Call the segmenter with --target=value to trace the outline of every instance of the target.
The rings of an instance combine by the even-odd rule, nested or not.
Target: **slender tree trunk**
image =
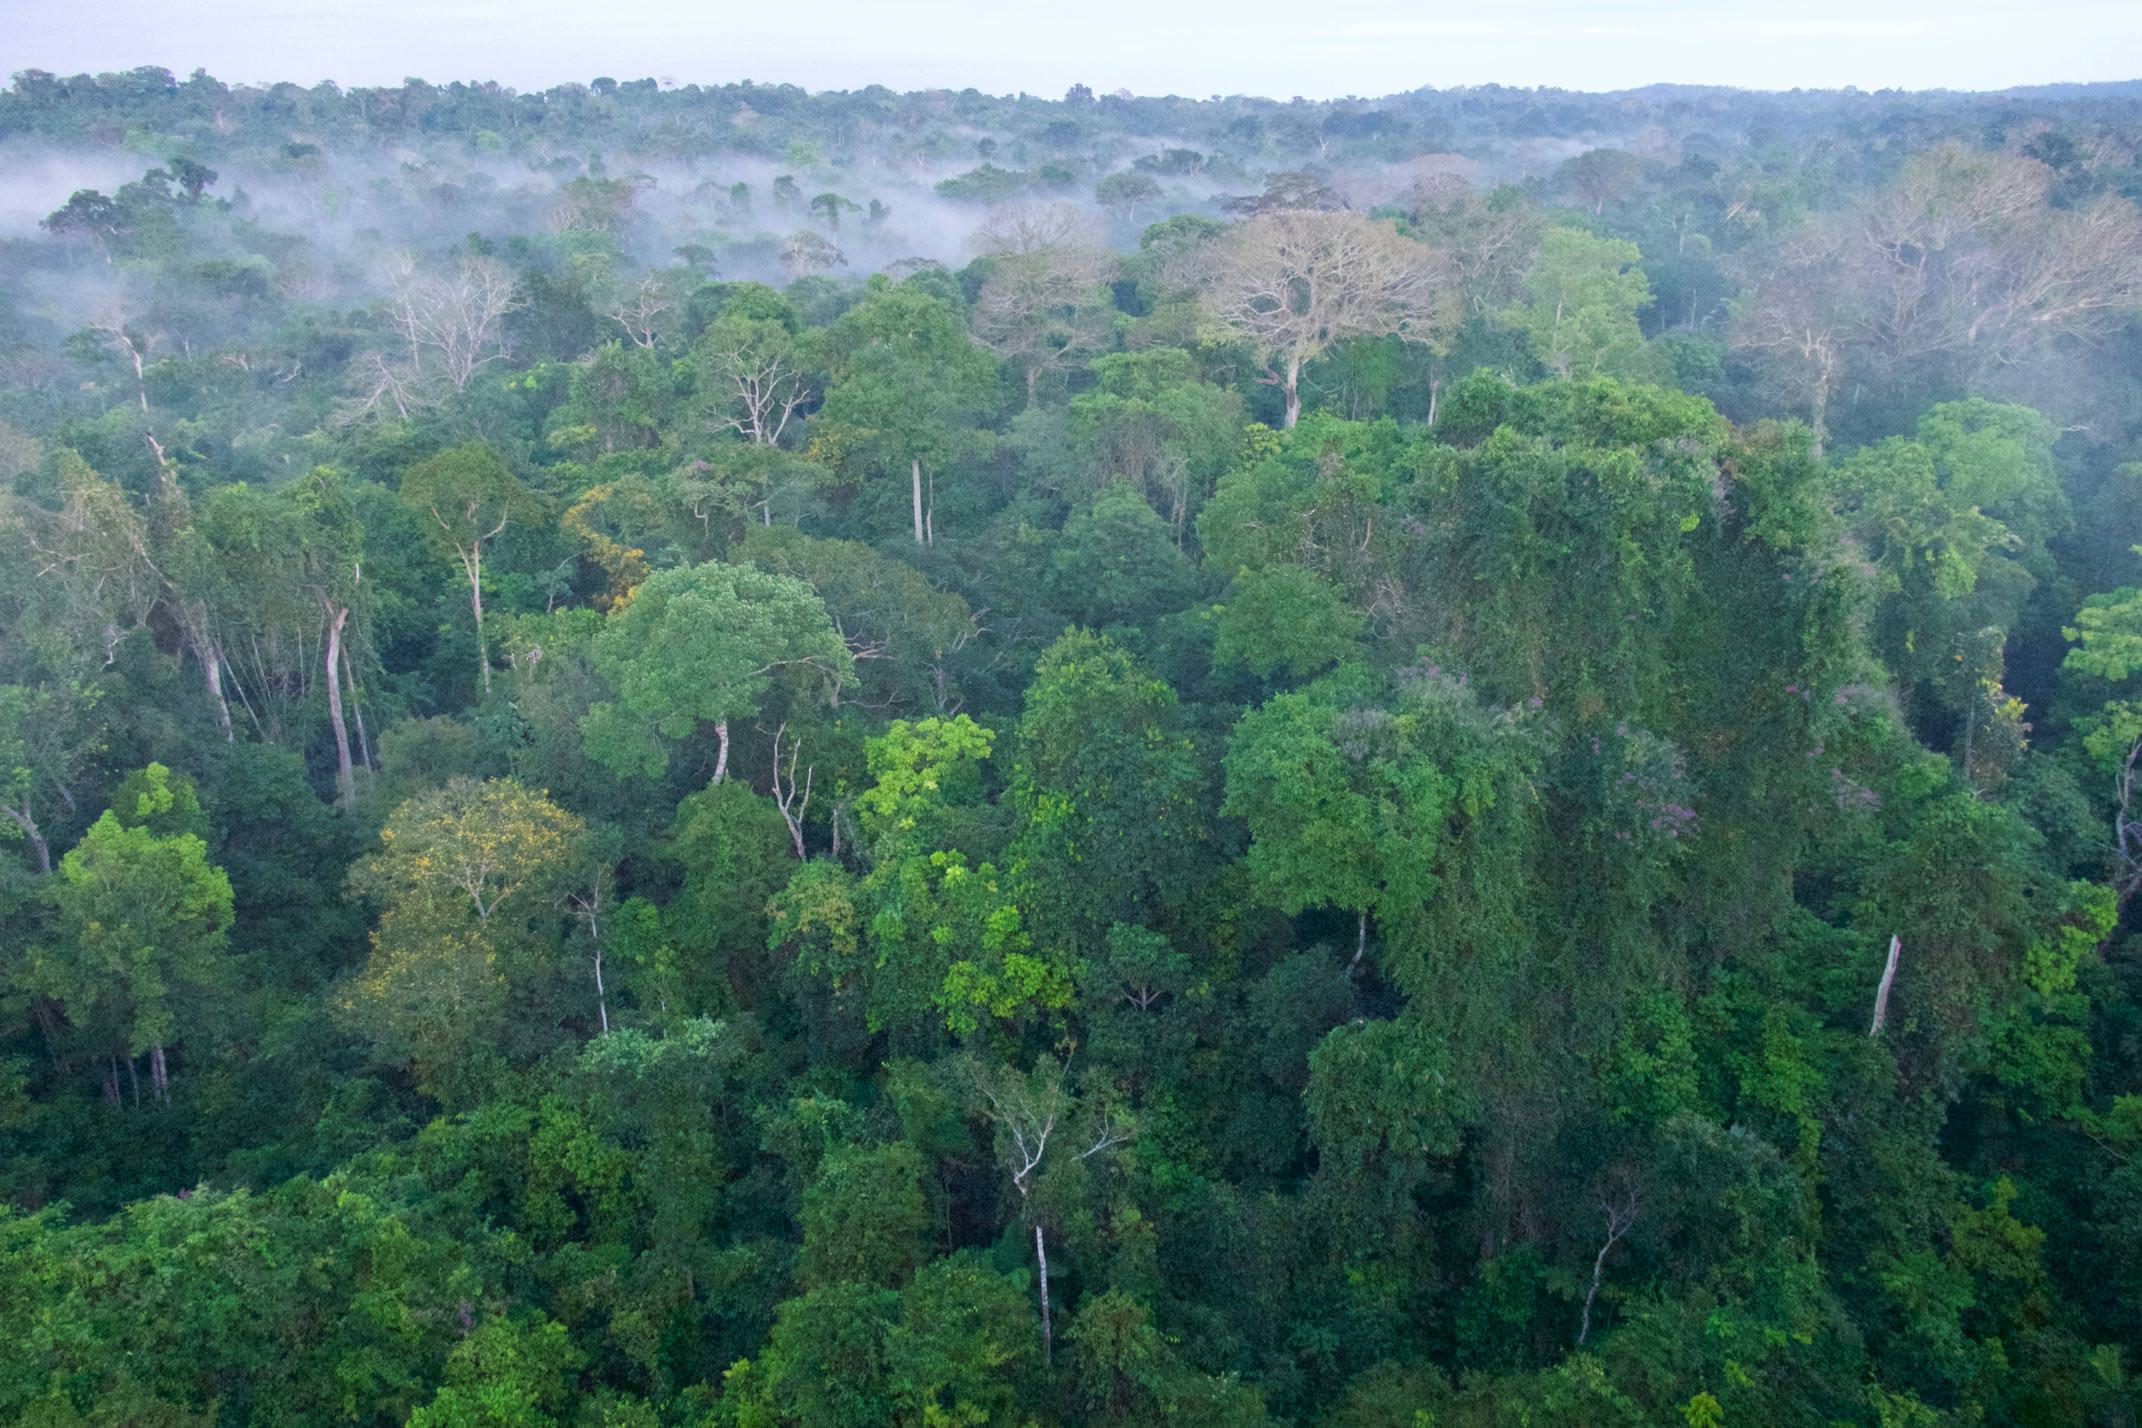
[[[197,648],[202,664],[205,685],[217,707],[219,725],[226,742],[234,742],[235,738],[228,701],[223,690],[222,675],[222,655],[219,647],[212,640],[201,640]]]
[[[1289,358],[1283,391],[1285,405],[1283,423],[1283,429],[1291,430],[1297,425],[1301,409],[1299,390],[1299,377],[1302,363],[1298,355]]]
[[[49,843],[31,815],[29,801],[26,795],[20,808],[9,805],[0,805],[0,812],[4,812],[20,829],[31,846],[36,860],[38,874],[45,875],[53,871]]]
[[[1898,967],[1901,948],[1900,936],[1893,934],[1889,948],[1884,972],[1880,981],[1869,1033],[1870,1037],[1880,1034],[1885,1024],[1889,999]]]
[[[599,1023],[601,1034],[607,1035],[610,1029],[607,1017],[606,994],[603,976],[603,958],[599,930],[591,921],[591,934],[594,939],[593,970],[598,999]]]
[[[471,603],[474,620],[479,664],[481,692],[486,696],[490,693],[491,678],[483,627],[484,616],[480,590],[481,542],[472,548],[469,570],[471,585]]]
[[[151,1054],[152,1084],[157,1100],[168,1104],[169,1099],[168,1090],[169,1078],[164,1046],[159,1043],[153,1047]]]
[[[370,775],[374,767],[370,752],[361,703],[357,693],[353,667],[349,653],[349,648],[346,643],[343,647],[343,661],[344,687],[348,690],[357,739],[357,765]]]
[[[918,545],[926,544],[924,525],[922,477],[919,458],[911,460],[911,487],[914,537]]]
[[[1045,1365],[1051,1362],[1053,1339],[1047,1263],[1042,1225],[1037,1221],[1034,1228],[1034,1236],[1038,1267],[1039,1297],[1044,1345],[1044,1357]]]
[[[1441,381],[1440,377],[1432,375],[1430,381],[1430,404],[1427,415],[1427,425],[1432,428],[1435,424],[1437,419],[1440,385]]]
[[[349,622],[349,605],[338,610],[328,605],[328,724],[334,725],[334,800],[347,809],[358,806],[358,778],[349,761],[349,728],[343,719],[343,625]]]
[[[730,751],[730,736],[727,720],[718,722],[715,726],[718,742],[717,762],[712,777],[712,782],[718,784],[724,780]]]
[[[126,1064],[127,1072],[132,1094],[131,1098],[134,1107],[139,1109],[140,1103],[138,1068],[134,1054],[130,1051]]]
[[[1639,1212],[1638,1203],[1632,1194],[1625,1211],[1617,1209],[1610,1203],[1606,1204],[1607,1236],[1596,1256],[1590,1283],[1584,1300],[1577,1343],[1581,1347],[1588,1338],[1593,1305],[1602,1283],[1605,1260],[1619,1241],[1633,1226]]]
[[[56,1071],[62,1075],[68,1074],[71,1067],[61,1048],[58,1012],[59,1003],[50,998],[35,995],[30,1003],[33,1014],[45,1038]]]
[[[350,612],[347,606],[339,608],[329,605],[330,622],[324,663],[331,724],[337,752],[337,802],[345,811],[354,807],[355,793],[353,765],[341,691],[341,636]]]

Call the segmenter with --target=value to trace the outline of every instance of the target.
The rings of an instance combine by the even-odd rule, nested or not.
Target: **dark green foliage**
[[[125,152],[168,157],[0,239],[0,1335],[0,1421],[33,1425],[544,1424],[630,1428],[1583,1425],[2133,1425],[2142,1366],[2142,504],[2134,97],[1443,90],[1329,104],[708,85],[236,87],[149,71],[21,76],[0,97],[8,148],[106,168]],[[1205,304],[1233,215],[1347,207],[1438,291],[1448,325],[1318,347],[1289,431],[1283,383]]]

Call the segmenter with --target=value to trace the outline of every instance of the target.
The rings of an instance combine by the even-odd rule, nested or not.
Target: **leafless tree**
[[[712,398],[711,415],[716,428],[734,431],[755,445],[775,447],[797,411],[814,395],[807,368],[792,336],[776,322],[727,318],[711,325],[695,351],[702,376],[701,391]]]
[[[1074,365],[1106,347],[1112,331],[1112,296],[1106,284],[1116,269],[1112,255],[1095,248],[1062,246],[1038,248],[1000,257],[977,297],[972,320],[975,339],[1004,359],[1018,364],[1024,376],[1028,406],[1033,404],[1038,383],[1045,373]]]
[[[796,230],[783,245],[780,258],[783,268],[792,280],[846,266],[846,258],[839,248],[821,235],[810,230]]]
[[[1077,205],[1064,203],[1014,203],[995,207],[972,241],[978,257],[1016,256],[1061,249],[1097,250],[1104,244],[1090,216]]]
[[[1633,1227],[1641,1211],[1640,1197],[1632,1177],[1622,1176],[1624,1183],[1599,1192],[1595,1201],[1605,1221],[1605,1237],[1595,1259],[1581,1314],[1578,1345],[1583,1345],[1588,1338],[1594,1302],[1601,1286],[1605,1263],[1611,1252]]]
[[[461,391],[482,367],[504,358],[503,318],[523,305],[510,270],[492,257],[466,255],[444,272],[425,270],[408,254],[395,261],[388,318],[407,347],[410,371],[420,377],[437,377]]]
[[[1429,244],[1447,254],[1469,314],[1480,315],[1508,308],[1518,301],[1546,224],[1538,207],[1513,188],[1491,195],[1481,193],[1462,173],[1444,171],[1427,174],[1414,184],[1404,199],[1416,230]]]
[[[1411,342],[1439,343],[1455,324],[1456,288],[1446,256],[1398,233],[1388,224],[1355,213],[1285,210],[1252,217],[1231,233],[1215,255],[1206,297],[1212,317],[1257,346],[1267,365],[1262,380],[1281,387],[1285,400],[1284,426],[1294,427],[1300,413],[1299,378],[1303,366],[1343,339],[1394,335]]]
[[[1818,218],[1773,249],[1752,254],[1743,265],[1744,294],[1731,325],[1732,342],[1757,356],[1824,436],[1828,401],[1848,378],[1934,361],[1959,380],[1981,383],[1993,370],[2011,367],[2060,338],[2102,339],[2142,305],[2142,215],[2125,199],[2106,194],[2074,210],[2052,206],[2050,169],[2030,157],[1947,144],[1913,156],[1894,182],[1843,213]]]
[[[1820,225],[1796,237],[1750,272],[1744,298],[1735,308],[1730,329],[1733,344],[1754,354],[1772,382],[1808,415],[1818,457],[1827,438],[1827,409],[1843,378],[1850,317],[1838,274],[1843,235],[1835,225]]]
[[[807,766],[800,788],[795,774],[801,748],[801,739],[790,740],[786,769],[782,763],[782,743],[786,730],[785,722],[774,731],[773,742],[772,777],[774,801],[791,834],[794,850],[799,861],[807,858],[804,836],[804,820],[811,797],[815,766]]]
[[[615,296],[606,309],[606,315],[621,327],[635,347],[652,348],[657,344],[661,319],[676,307],[676,296],[671,284],[658,274],[647,274],[636,284]]]

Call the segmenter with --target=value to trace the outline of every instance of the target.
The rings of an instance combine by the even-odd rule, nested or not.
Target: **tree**
[[[698,380],[698,397],[711,425],[735,432],[751,443],[776,447],[794,417],[815,395],[801,346],[789,327],[776,319],[739,314],[722,316],[710,325],[693,348],[693,362]]]
[[[853,659],[828,617],[823,601],[804,582],[752,568],[712,562],[651,575],[629,604],[612,612],[592,648],[593,663],[617,694],[590,707],[581,725],[589,755],[619,773],[659,774],[668,764],[668,743],[688,738],[701,722],[712,724],[720,745],[712,776],[719,783],[728,768],[730,720],[754,713],[778,677],[831,696],[853,678]]]
[[[1238,572],[1219,615],[1212,657],[1216,669],[1242,669],[1263,680],[1283,671],[1299,679],[1314,676],[1335,663],[1346,662],[1362,632],[1364,622],[1327,579],[1299,565],[1281,565]]]
[[[1068,247],[1045,247],[993,257],[991,271],[975,300],[973,323],[976,339],[1001,358],[1016,365],[1024,376],[1028,406],[1033,404],[1038,381],[1046,373],[1075,366],[1105,345],[1112,334],[1113,296],[1107,284],[1116,264],[1104,250]]]
[[[1514,323],[1531,336],[1535,352],[1550,371],[1562,377],[1605,375],[1626,378],[1644,376],[1645,350],[1636,312],[1650,301],[1650,287],[1639,265],[1642,254],[1634,243],[1594,237],[1575,228],[1551,228],[1542,240],[1536,264],[1526,283],[1526,301],[1511,314]]]
[[[1279,695],[1242,717],[1228,745],[1224,812],[1244,819],[1252,836],[1246,865],[1258,893],[1289,914],[1320,906],[1350,910],[1358,916],[1353,965],[1364,957],[1372,917],[1388,938],[1410,943],[1423,911],[1442,888],[1457,830],[1503,795],[1499,786],[1513,771],[1491,752],[1496,739],[1464,686],[1440,672],[1426,677],[1392,708],[1362,671],[1342,669],[1301,691]],[[1403,959],[1392,971],[1411,972]]]
[[[829,1153],[803,1197],[800,1275],[806,1285],[854,1282],[897,1288],[908,1281],[924,1261],[928,1218],[920,1183],[921,1164],[912,1145],[896,1144],[879,1147],[844,1147]]]
[[[1594,148],[1565,161],[1555,175],[1557,184],[1577,195],[1595,216],[1601,214],[1609,202],[1617,202],[1631,194],[1642,180],[1644,165],[1639,157],[1620,149]]]
[[[798,229],[784,242],[780,255],[782,267],[792,281],[847,266],[847,259],[840,249],[822,235],[807,229]]]
[[[468,1333],[446,1358],[445,1382],[435,1397],[409,1415],[411,1428],[506,1428],[515,1424],[544,1428],[561,1423],[575,1395],[572,1378],[584,1357],[573,1344],[565,1326],[538,1314],[524,1318],[493,1317]]]
[[[1051,1356],[1053,1337],[1045,1232],[1033,1199],[1044,1167],[1067,1159],[1080,1165],[1132,1138],[1136,1129],[1120,1109],[1100,1095],[1083,1104],[1066,1086],[1070,1057],[1044,1057],[1028,1072],[976,1064],[969,1069],[977,1110],[995,1126],[997,1158],[1019,1198],[1021,1212],[1032,1221],[1044,1361]],[[1057,1147],[1056,1162],[1049,1159],[1052,1145]]]
[[[537,502],[489,446],[479,442],[448,449],[410,469],[402,479],[401,500],[424,518],[428,532],[452,557],[469,585],[482,693],[490,693],[491,671],[483,629],[482,566],[484,551],[513,521],[530,518]]]
[[[479,255],[463,255],[445,272],[426,271],[412,255],[401,255],[393,265],[389,320],[408,351],[409,380],[420,383],[436,376],[457,391],[464,390],[479,370],[506,356],[504,319],[523,305],[512,272],[496,259]]]
[[[181,800],[192,800],[191,788],[159,763],[149,765],[125,818],[108,809],[61,861],[53,895],[58,937],[53,943],[31,949],[32,989],[65,1005],[70,1021],[98,1040],[115,1061],[105,1093],[114,1102],[120,1095],[115,1058],[123,1051],[132,1077],[135,1056],[148,1052],[154,1094],[168,1100],[167,1046],[207,1014],[203,1001],[223,979],[221,960],[232,921],[233,893],[226,873],[209,862],[207,845],[196,832],[157,832],[157,820],[178,813]]]
[[[887,1339],[887,1361],[896,1385],[902,1424],[965,1423],[1006,1428],[1021,1421],[1020,1404],[1032,1401],[1034,1373],[1038,1366],[1032,1310],[1013,1281],[977,1256],[965,1254],[934,1260],[922,1267],[901,1295],[900,1318]]]
[[[566,893],[581,870],[582,820],[510,779],[476,781],[459,777],[399,804],[380,829],[381,848],[351,867],[351,895],[372,898],[382,908],[366,964],[345,989],[342,1008],[391,1060],[415,1062],[427,1086],[449,1088],[472,1057],[487,1052],[498,1038],[509,992],[545,981]]]
[[[860,211],[859,205],[837,193],[828,191],[814,196],[809,202],[808,209],[824,221],[829,231],[838,233],[841,213]]]
[[[1299,380],[1302,367],[1338,342],[1353,338],[1389,336],[1431,345],[1441,342],[1454,323],[1457,294],[1444,256],[1399,235],[1390,225],[1357,214],[1292,208],[1259,214],[1241,224],[1218,247],[1206,294],[1213,320],[1251,343],[1267,365],[1262,381],[1280,386],[1284,397],[1284,425],[1291,430],[1300,416]]]
[[[216,569],[200,623],[213,625],[223,633],[211,646],[234,645],[241,653],[231,673],[243,673],[273,738],[283,732],[280,709],[289,690],[302,696],[315,688],[312,670],[288,667],[308,654],[308,635],[319,637],[310,652],[317,658],[337,760],[337,798],[344,808],[355,806],[355,768],[345,696],[353,691],[356,663],[348,649],[364,628],[363,530],[340,474],[321,467],[300,480],[268,494],[240,484],[213,492],[197,523]]]
[[[995,365],[987,351],[975,345],[957,311],[912,281],[894,287],[876,279],[861,303],[841,318],[828,335],[830,380],[823,407],[812,417],[812,456],[850,475],[901,473],[909,477],[913,536],[918,545],[931,544],[934,536],[934,480],[940,465],[982,453],[989,443],[976,426],[995,389]],[[925,468],[931,481],[930,499],[925,494]]]
[[[96,690],[57,682],[42,682],[33,686],[0,684],[0,812],[9,820],[0,828],[24,839],[40,875],[52,872],[50,821],[56,811],[74,806],[73,784],[100,744],[100,728],[91,713]]]
[[[1875,568],[1880,601],[1872,633],[1875,647],[1899,681],[1916,716],[1931,708],[1964,712],[1976,707],[1988,678],[1999,684],[2005,634],[2016,626],[2044,563],[2045,543],[2067,528],[2069,514],[2052,459],[2052,427],[2031,409],[1975,400],[1934,406],[1922,416],[1912,437],[1893,437],[1851,453],[1836,466],[1837,505]]]
[[[1828,408],[1843,380],[1853,320],[1852,311],[1837,276],[1845,236],[1836,226],[1822,225],[1794,238],[1775,253],[1764,252],[1759,268],[1750,273],[1732,313],[1730,336],[1735,346],[1756,353],[1774,382],[1806,412],[1818,456],[1828,438]]]
[[[1162,926],[1187,899],[1212,838],[1209,776],[1185,727],[1176,692],[1108,638],[1072,629],[1045,650],[1026,694],[1009,799],[1022,820],[1013,844],[1014,861],[1025,868],[1024,895],[1046,947],[1069,947],[1092,956],[1114,922]]]
[[[1125,224],[1135,223],[1137,211],[1140,206],[1158,199],[1161,195],[1160,185],[1149,174],[1133,171],[1122,171],[1104,176],[1095,186],[1095,200]]]
[[[2112,849],[2116,917],[2122,915],[2142,885],[2142,804],[2138,804],[2138,777],[2142,777],[2142,690],[2135,689],[2137,675],[2142,673],[2142,589],[2129,587],[2088,598],[2063,634],[2075,646],[2066,654],[2062,670],[2073,680],[2098,690],[2110,686],[2115,697],[2104,699],[2084,722],[2083,746],[2096,762],[2112,774],[2114,835]]]

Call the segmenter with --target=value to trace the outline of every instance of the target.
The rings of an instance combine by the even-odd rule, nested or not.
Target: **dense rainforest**
[[[2142,91],[2113,85],[1996,94],[1440,91],[1327,103],[657,84],[248,87],[144,71],[15,77],[0,111],[0,1419],[26,1425],[1192,1425],[1413,1428],[1495,1425],[2130,1425],[2142,1391]]]

